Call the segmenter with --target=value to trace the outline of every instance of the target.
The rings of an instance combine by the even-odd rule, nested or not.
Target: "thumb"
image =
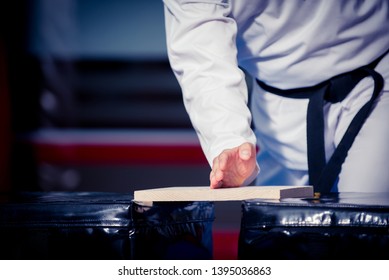
[[[246,160],[250,159],[252,155],[252,151],[250,143],[243,143],[239,148],[239,156],[242,160]]]

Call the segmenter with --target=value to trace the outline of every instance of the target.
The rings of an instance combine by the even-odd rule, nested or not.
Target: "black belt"
[[[265,90],[271,93],[285,97],[292,98],[309,98],[307,113],[307,151],[308,161],[309,183],[314,187],[314,191],[320,193],[329,193],[336,182],[341,171],[341,167],[354,140],[371,111],[374,102],[383,88],[384,80],[382,76],[374,70],[379,61],[389,52],[387,51],[371,63],[352,71],[334,77],[321,83],[311,87],[284,90],[272,87],[258,80],[257,81],[258,85]],[[327,164],[326,160],[324,140],[324,124],[323,109],[324,101],[335,103],[342,101],[355,86],[364,78],[369,76],[373,77],[374,83],[374,88],[373,93],[369,101],[360,109],[351,122],[339,144]]]

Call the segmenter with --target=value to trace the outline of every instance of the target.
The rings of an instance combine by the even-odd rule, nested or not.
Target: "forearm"
[[[236,27],[234,20],[228,17],[229,7],[225,5],[197,3],[193,4],[179,4],[175,1],[165,0],[166,31],[169,59],[173,70],[182,88],[184,103],[193,125],[198,135],[205,154],[210,164],[215,156],[226,149],[238,146],[245,142],[249,142],[255,145],[255,137],[250,127],[251,115],[247,105],[247,88],[245,83],[244,74],[237,65],[237,52],[235,43]]]

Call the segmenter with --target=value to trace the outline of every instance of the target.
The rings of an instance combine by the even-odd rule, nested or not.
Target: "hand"
[[[210,188],[237,187],[241,186],[247,178],[251,176],[257,168],[256,159],[256,151],[254,145],[247,142],[235,148],[225,150],[218,156],[213,160],[213,166],[212,170],[210,174]]]

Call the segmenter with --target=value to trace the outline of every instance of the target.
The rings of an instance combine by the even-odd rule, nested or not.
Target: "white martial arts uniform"
[[[339,74],[347,72],[369,63],[385,52],[389,47],[389,1],[319,0],[315,1],[293,0],[230,0],[165,0],[166,34],[169,60],[182,89],[185,105],[209,163],[225,149],[235,147],[245,142],[250,142],[259,146],[258,161],[261,171],[256,180],[257,185],[303,185],[308,183],[306,128],[306,113],[308,100],[282,97],[266,92],[257,85],[255,78],[275,88],[286,89],[312,86]],[[362,128],[349,152],[339,177],[338,191],[364,191],[368,192],[389,191],[389,174],[386,170],[389,165],[389,125],[387,121],[389,117],[389,55],[381,60],[376,69],[384,78],[386,82],[373,111]],[[373,85],[372,78],[364,78],[341,103],[325,104],[325,140],[326,158],[330,157],[354,115],[371,96]],[[248,97],[244,74],[241,67],[253,78],[250,111],[247,105]]]

